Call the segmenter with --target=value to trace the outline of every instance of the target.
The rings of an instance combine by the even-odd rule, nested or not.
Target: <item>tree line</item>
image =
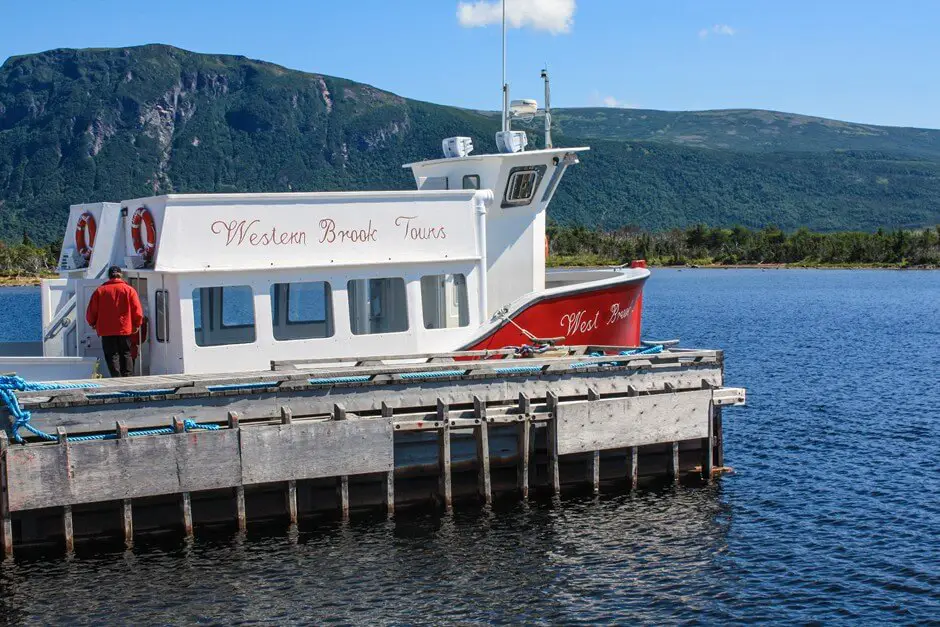
[[[36,246],[28,236],[24,234],[22,241],[15,244],[7,244],[0,240],[0,276],[15,277],[25,276],[30,277],[41,276],[53,272],[57,266],[59,244],[47,246]]]
[[[653,265],[742,265],[759,264],[914,266],[940,266],[940,225],[918,230],[878,230],[874,232],[848,232],[816,233],[803,227],[789,234],[774,226],[754,230],[741,226],[730,228],[712,228],[701,224],[682,229],[652,232],[629,226],[612,231],[595,230],[579,226],[570,227],[550,224],[547,230],[550,244],[549,264],[554,265],[617,265],[636,259],[645,259]]]

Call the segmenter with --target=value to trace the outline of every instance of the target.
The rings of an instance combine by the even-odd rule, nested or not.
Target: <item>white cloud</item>
[[[553,34],[568,33],[573,25],[573,19],[576,8],[576,0],[506,0],[506,13],[507,25],[512,28],[528,27],[549,32]],[[477,27],[502,23],[502,3],[498,0],[477,0],[470,2],[458,2],[457,15],[459,23],[465,27]]]
[[[621,100],[611,95],[604,95],[600,92],[596,90],[590,95],[589,102],[591,106],[600,106],[614,108],[639,108],[638,104],[627,101]]]
[[[703,28],[698,33],[700,38],[704,39],[711,35],[724,36],[732,36],[736,34],[736,29],[726,24],[716,24],[709,28]]]

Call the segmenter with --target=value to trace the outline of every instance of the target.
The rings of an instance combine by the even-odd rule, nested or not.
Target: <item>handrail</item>
[[[65,306],[60,309],[48,326],[43,332],[43,341],[49,340],[58,334],[58,327],[62,326],[62,323],[65,317],[77,308],[77,294],[73,294],[67,302]]]

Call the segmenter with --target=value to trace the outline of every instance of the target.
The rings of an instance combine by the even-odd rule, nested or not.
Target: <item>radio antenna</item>
[[[506,50],[507,44],[506,21],[506,0],[501,0],[502,10],[502,90],[503,94],[502,113],[502,125],[501,130],[505,132],[510,130],[509,110],[509,87],[506,78]]]

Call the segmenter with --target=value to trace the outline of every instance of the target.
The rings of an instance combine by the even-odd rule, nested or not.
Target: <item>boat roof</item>
[[[452,163],[478,161],[497,158],[504,159],[510,159],[527,160],[533,156],[556,155],[561,155],[572,152],[590,151],[590,147],[582,146],[580,147],[564,147],[535,150],[512,153],[493,153],[478,155],[470,155],[463,157],[442,158],[415,162],[404,164],[402,168],[410,168],[416,166],[432,165],[442,163]]]

